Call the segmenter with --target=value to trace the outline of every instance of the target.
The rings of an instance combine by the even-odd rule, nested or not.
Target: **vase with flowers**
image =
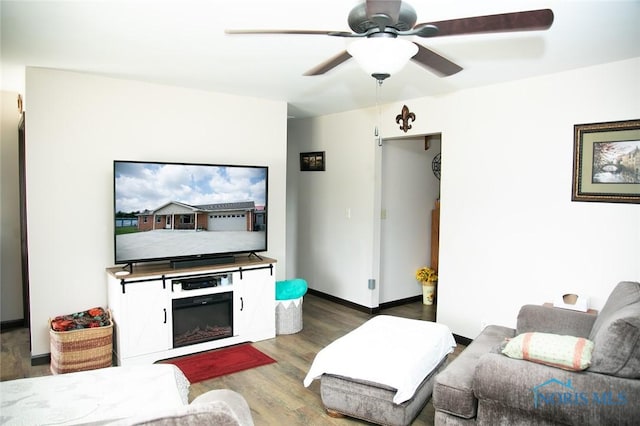
[[[416,279],[421,282],[423,291],[423,304],[428,305],[432,305],[434,301],[436,283],[438,279],[437,273],[433,268],[427,267],[420,267],[416,272]]]

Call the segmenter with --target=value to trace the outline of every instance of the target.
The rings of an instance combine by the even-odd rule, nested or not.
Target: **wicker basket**
[[[50,369],[53,374],[60,374],[108,367],[112,366],[112,347],[113,323],[110,319],[108,326],[57,332],[50,327],[50,341],[51,363]]]
[[[303,329],[302,304],[303,298],[301,298],[289,300],[280,300],[276,301],[276,334],[279,335],[297,333]]]

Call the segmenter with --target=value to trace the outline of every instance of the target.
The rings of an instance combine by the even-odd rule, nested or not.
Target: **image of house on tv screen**
[[[222,254],[265,251],[267,244],[267,187],[268,171],[267,167],[136,162],[116,161],[114,165],[115,247],[115,263],[125,263]]]

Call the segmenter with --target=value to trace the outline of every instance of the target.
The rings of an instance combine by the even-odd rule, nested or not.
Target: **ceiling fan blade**
[[[418,24],[413,28],[418,28],[424,25],[433,25],[438,27],[438,33],[434,36],[464,35],[469,34],[520,31],[546,30],[552,25],[554,18],[553,10],[547,9],[481,16]]]
[[[371,19],[377,16],[385,15],[389,17],[390,21],[388,25],[392,25],[398,22],[399,14],[402,1],[400,0],[366,0],[366,14],[367,18]]]
[[[345,50],[320,64],[309,70],[302,75],[307,76],[314,76],[323,74],[346,61],[351,58],[351,55]]]
[[[227,29],[224,33],[231,35],[256,35],[281,34],[285,34],[312,35],[338,35],[343,33],[339,31],[311,30],[290,30],[272,29],[274,30],[266,29],[261,30],[257,29]],[[349,35],[352,33],[344,33]]]
[[[418,51],[416,55],[412,57],[412,60],[441,76],[449,76],[455,74],[463,69],[463,68],[420,44],[415,43],[418,47]]]

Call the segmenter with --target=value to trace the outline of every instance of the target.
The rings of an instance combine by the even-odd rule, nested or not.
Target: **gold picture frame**
[[[630,203],[640,203],[640,119],[632,120],[574,125],[574,154],[572,196],[572,201]]]

